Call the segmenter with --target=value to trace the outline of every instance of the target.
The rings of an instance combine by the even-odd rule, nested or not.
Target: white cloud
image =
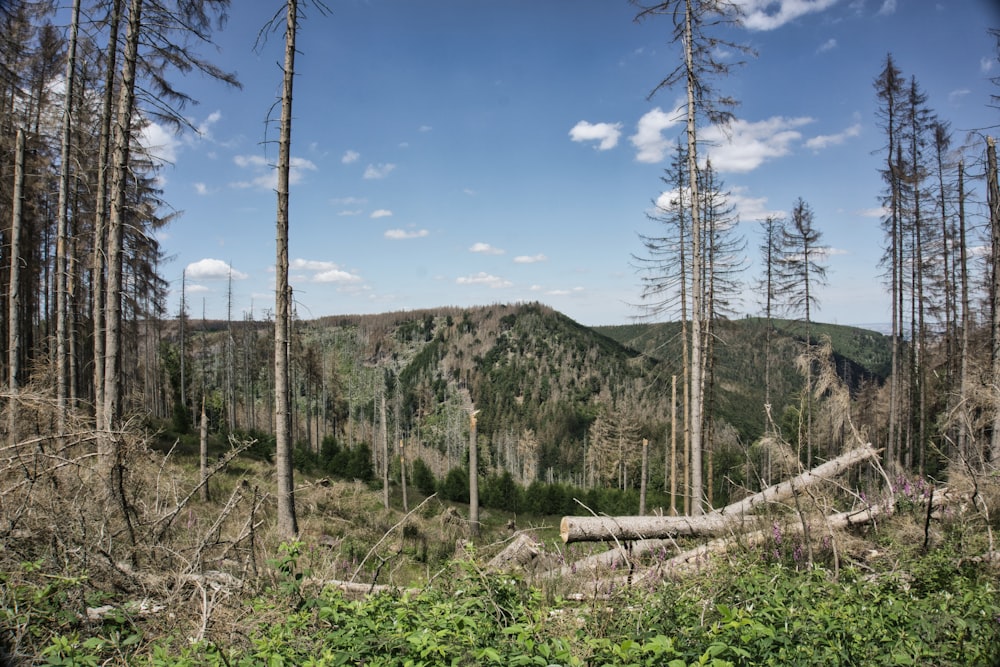
[[[469,249],[470,252],[494,255],[501,255],[506,252],[502,249],[496,248],[487,243],[477,242],[472,245]]]
[[[959,89],[948,92],[948,103],[953,106],[957,106],[961,104],[964,99],[966,99],[969,94],[971,94],[971,90],[967,89]]]
[[[141,129],[139,142],[153,160],[171,164],[175,163],[180,142],[176,134],[168,130],[163,126],[155,122],[151,122]]]
[[[896,12],[897,6],[897,0],[884,0],[884,1],[877,13],[881,16],[887,16],[892,14]]]
[[[432,131],[432,126],[428,125],[422,125],[418,128],[420,132],[424,133]]]
[[[344,164],[350,164],[356,162],[360,157],[360,153],[353,150],[347,150],[341,158],[341,162]]]
[[[745,27],[750,30],[765,31],[776,29],[804,15],[825,10],[835,4],[839,0],[738,0],[745,14],[743,22]]]
[[[338,205],[358,205],[367,203],[367,199],[348,196],[350,197],[337,198],[331,199],[331,203]]]
[[[212,139],[212,134],[211,129],[222,117],[221,111],[217,110],[209,114],[197,127],[197,134],[203,138]]]
[[[843,143],[849,138],[856,137],[860,135],[862,127],[860,123],[856,123],[842,132],[831,135],[820,135],[808,139],[805,143],[806,147],[813,150],[821,150],[830,146],[839,145]]]
[[[380,179],[384,178],[396,168],[396,165],[391,163],[375,165],[369,164],[366,169],[363,176],[364,179]]]
[[[371,218],[375,219],[387,217],[391,217],[394,213],[390,210],[386,209],[377,209],[370,214]]]
[[[856,214],[863,217],[880,219],[888,215],[889,211],[886,207],[875,207],[873,208],[869,208],[857,210]]]
[[[547,261],[548,258],[543,254],[537,254],[535,255],[521,255],[513,258],[513,263],[526,264],[537,263]]]
[[[206,258],[190,264],[185,268],[185,277],[196,280],[219,279],[227,279],[231,276],[233,279],[240,280],[248,278],[248,275],[234,269],[226,262],[222,260],[209,258]]]
[[[643,115],[638,122],[636,133],[630,137],[630,141],[637,150],[636,160],[643,163],[657,163],[663,160],[672,142],[663,136],[663,131],[679,123],[683,115],[677,109],[671,114],[665,113],[661,108],[657,107]]]
[[[997,63],[997,59],[990,57],[983,57],[980,61],[980,70],[983,74],[987,74],[991,72]]]
[[[706,142],[713,144],[707,149],[713,168],[720,172],[745,173],[757,168],[766,161],[789,154],[793,144],[801,139],[801,133],[795,129],[813,122],[811,118],[805,117],[790,118],[776,116],[766,120],[754,122],[738,119],[725,126],[713,126],[706,128],[702,135]]]
[[[421,238],[429,236],[429,231],[425,229],[413,230],[395,229],[391,229],[384,232],[384,237],[391,240],[403,240]]]
[[[304,281],[315,283],[328,283],[351,284],[362,282],[362,278],[356,274],[343,269],[333,262],[322,260],[313,260],[301,258],[294,258],[289,265],[290,270],[312,273],[312,275],[303,277]]]
[[[207,286],[198,284],[187,284],[184,286],[184,290],[188,295],[196,293],[203,293],[211,291]]]
[[[822,44],[820,46],[817,50],[817,52],[821,53],[833,50],[838,46],[838,41],[834,38],[830,38]]]
[[[199,195],[205,195],[209,194],[208,186],[204,183],[200,182],[196,182],[194,185],[195,192]]]
[[[362,281],[361,277],[357,275],[340,269],[335,268],[317,273],[312,277],[312,282],[319,283],[357,283]]]
[[[364,212],[360,209],[356,209],[352,210],[342,210],[336,214],[339,216],[356,216],[361,214]]]
[[[603,122],[594,124],[581,120],[569,132],[572,141],[576,142],[595,141],[599,141],[597,149],[603,151],[611,149],[617,145],[621,132],[621,123],[605,123]]]
[[[729,202],[734,208],[741,221],[757,221],[771,217],[780,219],[786,216],[785,211],[767,209],[767,197],[752,197],[747,195],[747,189],[743,187],[735,187],[730,191]]]
[[[233,159],[235,164],[240,167],[251,170],[254,174],[249,181],[240,181],[232,184],[238,188],[255,188],[265,190],[275,190],[277,186],[277,169],[262,156],[253,154],[251,155],[236,155]],[[289,167],[289,185],[298,184],[302,179],[304,171],[317,171],[316,164],[305,158],[291,157]]]
[[[513,283],[505,279],[484,272],[480,272],[473,275],[457,278],[456,283],[460,285],[483,285],[495,289],[509,287],[513,285]]]
[[[314,260],[309,260],[300,258],[296,258],[290,262],[289,267],[291,270],[302,271],[328,271],[336,268],[336,264],[328,261]]]

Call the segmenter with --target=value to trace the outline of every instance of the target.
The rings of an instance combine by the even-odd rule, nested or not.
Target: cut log
[[[527,533],[519,532],[511,543],[489,561],[487,569],[493,571],[505,571],[515,567],[523,569],[527,567],[540,556],[543,550],[541,545],[534,537]]]
[[[745,515],[761,505],[783,501],[793,496],[796,492],[838,475],[855,464],[876,456],[877,452],[870,444],[849,451],[793,478],[722,508],[701,516],[627,516],[617,517],[597,516],[563,517],[560,527],[560,534],[564,542],[660,539],[685,535],[718,536],[734,530],[746,521]]]

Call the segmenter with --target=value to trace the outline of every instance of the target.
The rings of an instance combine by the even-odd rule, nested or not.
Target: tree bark
[[[290,312],[288,278],[289,266],[289,183],[294,65],[297,24],[297,0],[287,0],[282,102],[279,148],[277,202],[275,345],[274,351],[276,459],[278,495],[277,500],[277,529],[280,536],[286,539],[294,539],[298,533],[294,499],[292,446],[289,416],[289,316]]]
[[[20,325],[20,284],[22,205],[24,180],[25,140],[24,131],[18,127],[15,142],[14,181],[12,197],[12,217],[9,254],[10,262],[10,271],[8,305],[8,391],[11,396],[8,409],[8,431],[9,445],[13,446],[17,440],[15,430],[17,423],[17,394],[19,389],[20,357],[21,352]]]
[[[73,91],[75,83],[77,42],[80,8],[80,0],[74,0],[72,8],[69,45],[67,53],[65,89],[61,133],[60,177],[57,210],[56,267],[56,347],[55,355],[56,373],[57,430],[59,435],[65,435],[68,405],[67,398],[69,386],[67,377],[69,360],[67,352],[68,321],[68,261],[67,256],[72,117],[73,107]]]
[[[991,295],[992,299],[992,328],[991,332],[992,348],[992,376],[993,408],[992,431],[990,447],[990,460],[995,466],[1000,460],[1000,185],[998,185],[998,168],[995,139],[988,135],[987,140],[987,189],[992,245],[992,255],[991,259],[992,273]]]
[[[666,516],[644,517],[608,517],[600,516],[578,517],[563,517],[560,527],[560,535],[565,543],[586,541],[643,540],[673,537],[681,535],[716,535],[731,531],[747,520],[745,516],[763,504],[783,501],[804,489],[836,476],[852,466],[877,455],[877,451],[868,444],[847,452],[791,479],[715,511],[701,516],[675,517]]]
[[[108,264],[105,305],[104,385],[103,426],[109,432],[118,426],[121,407],[121,375],[120,370],[124,239],[126,192],[128,185],[132,116],[135,106],[135,89],[143,0],[131,0],[129,11],[117,112],[115,116],[111,158],[110,213],[108,228]],[[110,433],[100,442],[99,455],[106,467],[111,467],[114,447]]]

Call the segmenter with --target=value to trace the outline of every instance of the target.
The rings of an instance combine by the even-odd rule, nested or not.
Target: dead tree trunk
[[[723,508],[701,516],[674,517],[670,516],[636,517],[615,517],[597,516],[563,517],[560,528],[560,535],[565,543],[586,541],[637,540],[663,538],[681,535],[716,535],[731,531],[746,520],[745,516],[762,504],[779,502],[787,499],[803,489],[840,474],[857,463],[876,456],[878,452],[868,444],[847,452],[815,468]]]

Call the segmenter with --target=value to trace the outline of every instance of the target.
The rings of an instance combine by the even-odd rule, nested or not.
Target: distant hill
[[[680,323],[585,327],[549,307],[533,303],[333,317],[295,323],[292,343],[295,439],[317,450],[323,437],[333,437],[347,446],[376,443],[383,395],[391,440],[405,439],[438,475],[464,462],[471,408],[477,409],[477,430],[486,465],[510,470],[520,482],[537,478],[581,480],[589,429],[599,414],[625,416],[634,423],[639,436],[661,444],[669,428],[671,377],[682,373]],[[204,386],[215,424],[234,423],[239,428],[267,429],[271,404],[269,378],[271,330],[269,323],[190,323],[187,343],[189,387]],[[712,392],[716,420],[730,425],[742,442],[752,443],[764,430],[766,322],[758,317],[716,323],[713,337],[716,381]],[[812,339],[830,338],[838,373],[853,388],[882,380],[888,372],[889,340],[880,333],[849,327],[813,323]],[[771,381],[772,413],[779,417],[787,405],[795,405],[803,380],[795,368],[795,357],[801,353],[805,327],[800,323],[784,320],[773,322]],[[167,326],[165,337],[176,347],[177,326]],[[219,368],[225,359],[232,359],[232,370]]]

